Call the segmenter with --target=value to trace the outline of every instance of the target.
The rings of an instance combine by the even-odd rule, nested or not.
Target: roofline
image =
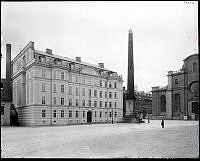
[[[200,55],[198,54],[193,54],[191,55],[190,55],[183,60],[184,61],[185,61],[190,58],[190,57]]]

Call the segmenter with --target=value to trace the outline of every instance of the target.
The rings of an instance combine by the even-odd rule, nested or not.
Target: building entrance
[[[195,113],[195,120],[199,120],[199,103],[197,102],[192,102],[192,113]]]
[[[92,121],[92,113],[93,112],[89,111],[87,113],[87,123],[91,123]]]

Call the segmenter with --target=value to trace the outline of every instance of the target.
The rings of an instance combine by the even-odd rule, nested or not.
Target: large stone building
[[[195,119],[199,119],[199,54],[193,54],[184,59],[184,63],[182,67],[183,68],[178,71],[168,71],[168,85],[164,87],[152,87],[152,114],[154,119],[164,118],[167,119],[190,119],[194,120]]]
[[[98,122],[116,122],[121,120],[123,115],[123,92],[122,85],[123,81],[121,76],[114,72],[105,68],[103,63],[99,63],[98,66],[82,62],[80,57],[76,57],[76,60],[52,54],[52,49],[46,49],[46,52],[36,50],[34,46],[34,42],[30,42],[12,61],[13,73],[12,77],[13,81],[13,102],[18,112],[19,125],[28,125],[32,126],[41,125],[58,125],[77,124]]]
[[[10,125],[10,109],[12,102],[12,91],[11,74],[11,44],[6,44],[6,79],[1,79],[2,88],[1,89],[1,125]]]

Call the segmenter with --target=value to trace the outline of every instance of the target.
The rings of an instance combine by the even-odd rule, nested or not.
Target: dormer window
[[[178,84],[178,79],[175,79],[175,84]]]

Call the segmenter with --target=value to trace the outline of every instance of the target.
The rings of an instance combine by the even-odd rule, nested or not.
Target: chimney
[[[46,48],[46,53],[52,55],[52,49],[50,49]]]
[[[11,44],[6,44],[6,78],[8,82],[11,82]]]
[[[79,62],[81,62],[81,57],[76,57],[75,60]]]
[[[104,63],[98,63],[98,66],[102,68],[104,68]]]

